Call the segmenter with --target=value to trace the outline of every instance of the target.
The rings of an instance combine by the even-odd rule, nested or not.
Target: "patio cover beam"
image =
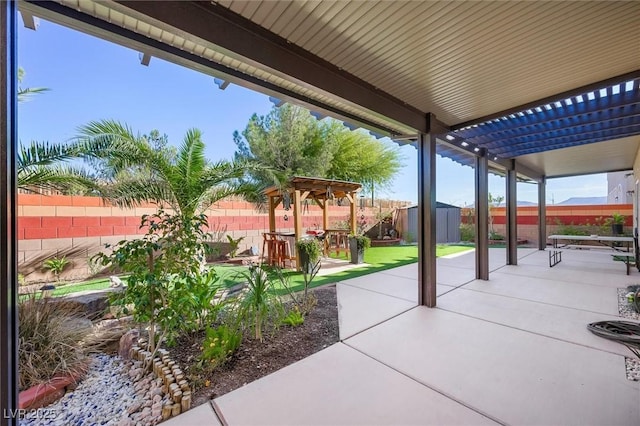
[[[325,116],[329,116],[389,135],[393,135],[397,132],[382,125],[293,91],[281,87],[275,84],[180,49],[86,14],[60,3],[53,1],[44,1],[24,0],[19,2],[19,7],[47,20],[126,47],[133,50],[146,51],[153,56],[224,80],[269,96],[276,97],[285,102],[290,101],[321,114]],[[182,2],[151,2],[162,7],[175,3]]]
[[[18,323],[17,308],[18,304],[17,293],[17,248],[16,225],[17,210],[16,195],[16,166],[15,157],[17,142],[17,29],[18,23],[16,1],[1,1],[0,6],[0,206],[0,283],[0,348],[0,409],[2,413],[0,420],[1,426],[19,424],[16,411],[18,407]]]
[[[188,33],[224,49],[226,53],[250,65],[260,68],[267,67],[292,81],[337,97],[422,132],[427,132],[424,112],[405,104],[400,100],[351,75],[328,62],[291,43],[245,18],[223,7],[207,2],[184,1],[179,2],[135,1],[115,1],[126,8],[134,15],[143,15],[176,28],[180,32]]]
[[[538,183],[538,246],[539,250],[545,250],[546,248],[546,183],[546,179],[542,178]]]
[[[479,155],[475,158],[475,206],[476,212],[475,216],[476,238],[476,279],[489,280],[488,240],[488,213],[489,209],[488,196],[488,160],[486,156],[486,150],[480,149]]]
[[[436,307],[436,168],[436,136],[430,133],[418,135],[417,144],[418,158],[418,286],[419,304],[429,307]],[[433,120],[429,119],[428,124]]]
[[[515,160],[512,160],[514,166],[506,172],[506,212],[507,256],[507,265],[517,265],[517,173],[515,165]]]

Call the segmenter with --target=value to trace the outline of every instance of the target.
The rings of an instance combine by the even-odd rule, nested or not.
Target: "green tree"
[[[270,167],[272,171],[256,170],[250,173],[251,178],[264,186],[278,184],[287,180],[296,175],[305,176],[324,177],[330,166],[335,150],[335,141],[336,126],[334,122],[318,121],[306,110],[286,103],[281,108],[274,107],[268,115],[264,116],[253,115],[242,134],[237,131],[233,134],[237,149],[234,157],[238,160],[244,160]]]
[[[342,127],[336,137],[337,142],[331,165],[327,173],[327,178],[358,182],[362,184],[366,192],[370,194],[373,200],[374,191],[388,188],[396,175],[403,166],[402,157],[398,147],[388,144],[361,131],[351,131]]]
[[[211,164],[205,157],[205,147],[201,132],[197,129],[188,130],[181,145],[175,150],[167,146],[165,141],[152,131],[151,137],[137,135],[126,125],[110,120],[105,120],[90,123],[80,128],[79,141],[101,144],[106,147],[93,158],[105,180],[97,190],[105,198],[120,206],[131,207],[145,201],[153,202],[161,207],[168,206],[185,220],[189,219],[202,212],[216,202],[231,195],[251,197],[259,190],[257,186],[242,180],[248,172],[255,171],[261,167],[241,161],[230,162],[223,160]]]
[[[152,353],[167,337],[171,340],[182,330],[196,329],[205,325],[207,319],[211,319],[206,311],[217,312],[216,307],[211,303],[220,287],[216,283],[217,279],[214,273],[201,275],[199,262],[195,260],[207,249],[205,228],[208,220],[204,214],[188,218],[177,215],[168,215],[161,210],[156,214],[142,217],[141,225],[146,226],[148,231],[142,238],[133,240],[124,240],[118,243],[110,254],[99,253],[91,259],[104,266],[116,266],[122,271],[129,274],[125,291],[115,296],[116,302],[125,306],[123,313],[128,314],[127,304],[134,304],[133,318],[137,322],[149,324],[149,349]]]
[[[242,135],[236,131],[233,136],[238,149],[235,154],[237,159],[244,159],[260,164],[269,165],[275,170],[277,179],[260,172],[250,175],[254,180],[266,185],[279,184],[297,175],[336,179],[362,183],[367,191],[372,194],[375,188],[382,189],[387,188],[403,165],[401,156],[398,148],[384,143],[361,131],[350,131],[337,121],[329,119],[320,121],[314,119],[308,111],[302,108],[287,104],[279,108],[275,107],[267,116],[252,116]]]

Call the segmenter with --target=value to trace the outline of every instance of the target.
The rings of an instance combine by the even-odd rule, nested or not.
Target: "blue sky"
[[[50,91],[20,105],[19,116],[19,140],[64,141],[74,136],[78,127],[92,120],[115,119],[126,123],[136,131],[143,133],[156,129],[168,135],[170,143],[178,145],[187,130],[194,127],[201,130],[207,146],[207,155],[210,160],[231,159],[235,150],[232,135],[235,130],[243,131],[252,113],[267,114],[273,106],[266,96],[232,84],[224,90],[217,89],[212,77],[154,58],[148,67],[140,65],[138,52],[42,20],[37,31],[21,28],[18,35],[19,64],[26,72],[23,87],[48,87]],[[473,170],[438,156],[437,165],[437,197],[439,201],[462,206],[473,202]],[[606,196],[607,190],[605,174],[578,178],[550,180],[547,187],[547,203],[558,202],[574,196]],[[390,189],[379,195],[389,198],[416,202],[417,197],[417,166],[416,151],[412,146],[401,147],[405,165]],[[518,184],[518,200],[537,201],[536,185]],[[504,195],[504,180],[491,175],[489,189],[494,194]]]

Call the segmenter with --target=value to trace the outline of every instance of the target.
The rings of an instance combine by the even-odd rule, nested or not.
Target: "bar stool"
[[[263,238],[262,257],[264,262],[266,260],[267,264],[272,265],[277,261],[277,236],[273,233],[263,233]],[[267,251],[265,253],[265,247]]]
[[[286,266],[286,261],[289,260],[290,262],[289,242],[283,239],[281,239],[276,241],[277,263],[277,265],[283,268]]]

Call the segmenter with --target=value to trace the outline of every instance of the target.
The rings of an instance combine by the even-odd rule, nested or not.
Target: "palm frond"
[[[138,206],[144,202],[154,202],[158,204],[166,203],[175,210],[178,211],[176,203],[173,194],[162,181],[139,179],[133,179],[129,180],[122,180],[112,183],[101,185],[97,190],[98,194],[104,199],[120,207],[132,208]]]
[[[23,88],[19,89],[17,94],[18,100],[18,102],[25,102],[30,101],[33,96],[51,90],[47,88],[27,88],[21,89]]]
[[[97,187],[96,180],[94,176],[82,169],[68,166],[58,165],[36,165],[18,169],[18,188],[29,192],[38,193],[45,191],[57,191],[65,193],[88,193],[94,191]]]

